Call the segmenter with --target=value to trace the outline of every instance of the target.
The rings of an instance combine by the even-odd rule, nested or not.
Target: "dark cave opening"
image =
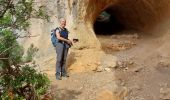
[[[134,23],[130,23],[132,21],[128,19],[130,15],[131,16],[134,16],[126,12],[124,16],[124,10],[121,10],[120,6],[110,6],[110,7],[101,12],[98,16],[94,22],[93,26],[94,32],[96,35],[96,36],[101,44],[101,47],[104,52],[110,54],[117,51],[122,50],[122,48],[129,48],[131,44],[130,44],[128,36],[129,37],[133,37],[137,36],[137,37],[139,36],[133,33],[139,33],[139,32],[136,27],[132,27],[130,26]],[[126,46],[128,45],[129,47]],[[127,23],[128,21],[129,23]]]
[[[94,26],[94,31],[96,35],[108,35],[117,34],[117,33],[122,31],[126,29],[124,25],[118,20],[116,16],[115,16],[113,11],[109,9],[104,10],[100,15],[99,15],[95,21],[94,25],[93,28]]]

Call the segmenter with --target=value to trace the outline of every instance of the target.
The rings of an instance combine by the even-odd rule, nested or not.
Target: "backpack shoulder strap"
[[[59,33],[61,33],[62,29],[59,27],[58,27],[54,30],[59,30]],[[68,29],[66,27],[65,30],[69,33]]]
[[[54,30],[59,30],[59,33],[61,33],[61,31],[62,31],[60,27],[58,27]]]
[[[66,27],[65,30],[69,33],[68,29]]]

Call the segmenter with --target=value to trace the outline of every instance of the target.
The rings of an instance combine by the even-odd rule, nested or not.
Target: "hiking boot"
[[[61,77],[68,77],[70,76],[66,73],[61,75],[63,76]]]
[[[57,81],[58,80],[62,80],[61,76],[56,76]]]

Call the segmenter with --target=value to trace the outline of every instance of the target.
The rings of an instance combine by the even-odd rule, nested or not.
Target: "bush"
[[[15,32],[25,30],[29,26],[29,22],[28,20],[33,16],[37,15],[36,13],[37,11],[33,8],[33,4],[34,0],[0,0],[0,99],[5,100],[21,100],[25,99],[30,100],[36,100],[40,99],[39,97],[44,94],[47,90],[50,84],[50,82],[46,75],[40,72],[38,72],[34,69],[36,66],[35,64],[29,65],[25,63],[27,62],[23,62],[23,58],[24,50],[22,46],[21,47],[17,41],[19,37],[18,33]],[[35,55],[35,53],[39,50],[32,44],[28,50],[26,59],[27,61],[31,61]],[[38,16],[40,16],[39,13]],[[43,18],[43,16],[40,17]]]
[[[1,93],[0,94],[0,98],[7,99],[19,99],[28,98],[26,99],[35,98],[32,100],[38,100],[36,99],[40,97],[39,96],[45,93],[49,86],[50,82],[46,75],[42,73],[38,72],[34,69],[36,66],[35,64],[31,65],[31,66],[24,63],[23,64],[22,57],[24,53],[23,54],[23,49],[17,42],[14,35],[13,36],[12,32],[8,31],[4,30],[6,31],[2,31],[0,43],[0,48],[1,58],[5,58],[0,60],[0,89]],[[27,53],[27,60],[29,55],[30,58],[31,57],[30,61],[34,56],[38,49],[32,44],[28,50]]]
[[[25,58],[25,62],[31,62],[33,59],[36,53],[36,51],[37,53],[39,49],[33,46],[35,45],[31,44],[32,45],[28,48],[26,57]]]

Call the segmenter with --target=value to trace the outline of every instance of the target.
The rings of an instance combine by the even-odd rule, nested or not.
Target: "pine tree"
[[[29,19],[33,17],[39,18],[48,19],[48,16],[43,12],[42,7],[41,8],[36,10],[33,6],[34,6],[35,2],[34,0],[0,0],[0,97],[4,100],[21,100],[25,99],[30,100],[38,100],[40,96],[41,95],[45,93],[49,86],[49,80],[46,75],[40,72],[38,72],[34,69],[36,65],[34,64],[28,65],[23,59],[24,50],[22,46],[21,47],[17,41],[17,39],[21,36],[16,32],[26,31],[30,24],[29,23]],[[35,53],[38,49],[32,45],[30,49],[26,52],[28,53],[27,58],[30,62]]]

